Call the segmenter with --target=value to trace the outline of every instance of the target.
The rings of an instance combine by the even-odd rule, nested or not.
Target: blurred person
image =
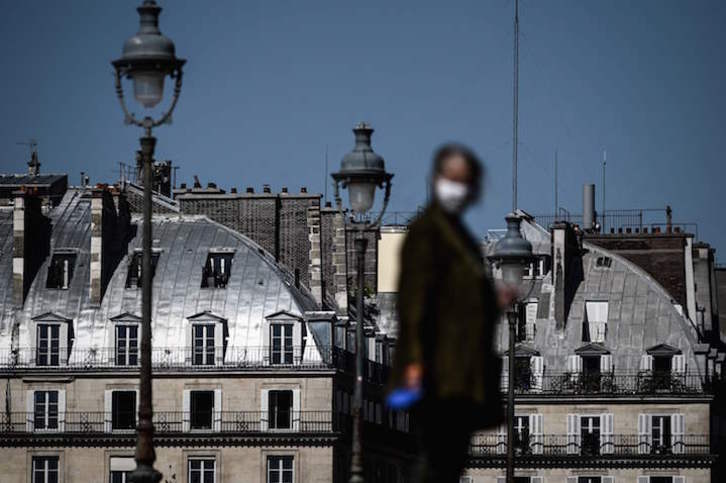
[[[465,226],[462,219],[464,212],[479,199],[484,175],[483,165],[473,151],[459,144],[445,144],[434,153],[431,180],[432,199],[421,215],[411,223],[401,253],[401,265],[397,306],[400,324],[399,338],[396,347],[392,382],[394,388],[404,388],[422,396],[413,408],[415,425],[419,433],[420,454],[416,482],[457,483],[467,460],[471,436],[474,431],[500,425],[505,419],[499,388],[502,363],[493,350],[494,330],[500,315],[500,308],[510,304],[514,294],[507,290],[496,290],[485,269],[481,246]]]

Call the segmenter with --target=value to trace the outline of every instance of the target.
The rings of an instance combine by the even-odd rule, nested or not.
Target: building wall
[[[400,254],[407,231],[405,227],[382,227],[380,231],[380,237],[378,251],[377,282],[379,293],[390,293],[398,291],[398,282],[400,259]]]
[[[711,483],[710,469],[682,469],[666,470],[638,468],[625,469],[557,469],[545,469],[519,470],[515,472],[515,476],[538,476],[543,477],[543,483],[567,483],[567,476],[614,476],[614,483],[637,483],[638,476],[675,476],[680,475],[686,477],[686,483]],[[468,469],[464,475],[472,477],[471,483],[498,483],[497,477],[504,477],[504,469],[486,468],[488,469]]]
[[[294,455],[295,483],[330,483],[333,479],[333,450],[332,446],[312,447],[227,447],[199,448],[177,447],[173,448],[157,447],[155,468],[163,474],[162,482],[187,483],[187,464],[189,457],[214,457],[217,465],[217,481],[221,483],[243,482],[248,483],[266,483],[265,473],[267,456],[274,455]],[[63,478],[60,483],[109,483],[109,461],[111,457],[133,457],[134,448],[51,447],[34,449],[18,448],[3,448],[3,459],[1,481],[5,483],[29,483],[32,456],[59,455]]]

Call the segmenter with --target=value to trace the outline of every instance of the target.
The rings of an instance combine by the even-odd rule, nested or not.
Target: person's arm
[[[398,297],[398,305],[400,336],[397,345],[398,362],[402,368],[403,383],[408,387],[414,388],[421,385],[424,370],[423,359],[422,327],[426,312],[430,306],[427,302],[433,294],[433,286],[435,278],[434,257],[431,236],[419,229],[414,228],[408,235],[402,247]]]

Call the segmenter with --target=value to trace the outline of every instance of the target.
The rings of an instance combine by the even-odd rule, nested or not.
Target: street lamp
[[[365,232],[378,227],[387,206],[390,196],[392,174],[385,171],[384,159],[373,151],[371,144],[371,136],[374,130],[367,123],[361,122],[353,130],[355,137],[355,148],[343,157],[340,171],[331,174],[335,182],[335,199],[338,210],[345,219],[339,187],[348,190],[350,208],[353,213],[351,224],[356,233],[354,244],[356,256],[357,284],[356,362],[356,376],[352,411],[353,421],[351,469],[350,483],[363,483],[362,444],[361,437],[364,357],[363,352],[364,294],[364,261],[367,244]],[[382,208],[375,220],[369,221],[367,214],[374,204],[376,188],[383,188],[385,194]]]
[[[140,18],[140,30],[125,42],[121,58],[112,62],[115,72],[115,88],[127,123],[144,128],[144,134],[140,139],[143,162],[143,247],[142,270],[142,330],[140,346],[140,382],[136,453],[135,458],[137,465],[131,476],[131,481],[138,483],[157,483],[163,476],[152,467],[156,458],[153,446],[151,350],[152,260],[152,165],[156,139],[152,135],[152,128],[168,122],[178,100],[182,84],[182,67],[186,60],[176,58],[174,43],[159,32],[158,21],[161,9],[154,0],[146,0],[137,8]],[[154,108],[162,99],[166,75],[175,80],[173,98],[167,111],[155,121],[149,114],[140,120],[128,111],[124,100],[122,78],[126,77],[133,82],[134,98],[146,109]]]
[[[518,291],[522,283],[524,270],[528,266],[534,261],[531,243],[523,238],[520,230],[521,218],[515,213],[511,213],[506,216],[507,232],[496,244],[493,253],[487,257],[492,262],[501,270],[503,282],[508,286]],[[519,295],[507,312],[509,333],[508,346],[508,384],[507,407],[507,456],[506,479],[507,483],[514,483],[514,397],[515,345],[517,319],[520,312],[521,299]]]

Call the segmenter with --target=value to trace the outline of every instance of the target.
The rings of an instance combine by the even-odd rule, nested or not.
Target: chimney
[[[90,302],[95,305],[100,304],[111,277],[116,267],[126,252],[126,247],[124,243],[128,238],[126,234],[128,221],[124,217],[120,206],[118,212],[111,191],[105,186],[100,186],[93,189],[91,193],[91,227],[90,262]]]
[[[230,191],[232,194],[236,194],[237,192],[237,188],[235,187],[231,187]]]
[[[285,186],[283,186],[281,190],[281,193],[286,194],[288,193],[288,188]]]
[[[554,312],[557,330],[564,330],[573,298],[580,283],[584,279],[582,264],[582,260],[576,232],[573,226],[566,222],[557,222],[552,226],[551,239],[553,268],[554,304]]]
[[[590,232],[594,230],[596,225],[595,212],[595,184],[583,184],[583,230]]]
[[[322,275],[322,261],[321,238],[321,222],[320,205],[317,203],[307,208],[307,222],[310,245],[309,262],[309,286],[314,299],[318,304],[322,304],[323,298]]]
[[[263,187],[263,193],[271,193],[271,188],[269,184],[264,184]]]
[[[301,186],[300,193],[307,193],[307,187],[303,186],[302,188]]]
[[[51,229],[50,220],[42,214],[42,204],[39,197],[24,188],[14,194],[15,198],[13,217],[13,302],[18,309],[23,306],[27,293],[43,262],[50,252],[50,237]]]
[[[669,204],[666,208],[666,232],[671,234],[672,230],[672,210]]]
[[[254,188],[252,187],[247,187],[246,189],[246,193],[253,194],[254,192]]]
[[[348,299],[347,286],[347,268],[346,245],[346,235],[345,222],[343,217],[340,213],[336,212],[333,219],[333,237],[332,252],[333,274],[333,289],[336,302],[341,312],[343,313],[347,312]]]

